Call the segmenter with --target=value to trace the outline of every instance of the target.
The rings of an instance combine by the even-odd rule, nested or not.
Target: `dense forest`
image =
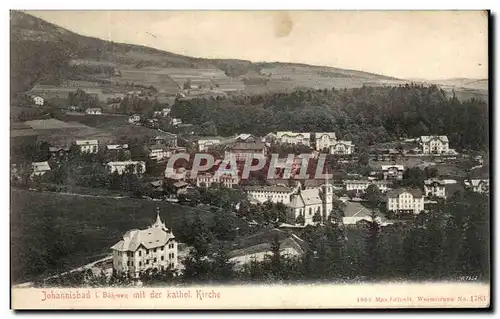
[[[425,86],[412,84],[398,87],[372,87],[364,86],[360,88],[338,90],[334,88],[330,90],[319,90],[297,91],[290,93],[279,93],[251,96],[240,96],[226,99],[222,98],[179,100],[172,106],[172,116],[181,118],[184,123],[201,124],[213,120],[220,135],[230,135],[244,132],[263,136],[268,133],[279,130],[290,130],[308,132],[334,131],[342,139],[351,140],[359,146],[388,141],[403,137],[412,137],[434,134],[449,136],[451,147],[458,149],[484,149],[488,147],[488,104],[484,101],[475,99],[460,101],[455,97],[448,98],[444,91],[435,86]]]

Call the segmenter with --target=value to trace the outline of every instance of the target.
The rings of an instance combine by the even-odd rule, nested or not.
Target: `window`
[[[142,266],[142,262],[139,262],[139,267],[141,267]]]
[[[155,247],[153,252],[156,253],[157,249]]]
[[[161,256],[161,261],[163,261],[164,260],[164,256]]]
[[[149,264],[149,260],[146,260],[146,265],[148,265]]]
[[[156,263],[157,262],[157,258],[154,258],[154,263]]]
[[[140,250],[138,253],[139,257],[141,257],[142,256],[142,252]]]
[[[146,255],[149,255],[149,249],[146,250]]]
[[[164,251],[164,247],[162,245],[161,250],[162,251]]]

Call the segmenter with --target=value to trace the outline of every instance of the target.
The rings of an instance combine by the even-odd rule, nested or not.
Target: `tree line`
[[[262,136],[270,132],[281,130],[290,130],[308,132],[335,131],[340,138],[353,141],[358,145],[365,146],[397,139],[401,137],[415,137],[423,135],[448,135],[452,147],[459,149],[482,149],[488,146],[488,106],[485,101],[477,99],[459,101],[455,96],[447,97],[446,93],[435,85],[427,86],[412,84],[394,87],[365,87],[340,90],[333,88],[329,90],[299,90],[289,93],[269,93],[260,95],[177,100],[172,107],[172,116],[180,118],[185,122],[197,125],[210,121],[214,122],[219,133],[228,136],[242,132],[250,133]]]

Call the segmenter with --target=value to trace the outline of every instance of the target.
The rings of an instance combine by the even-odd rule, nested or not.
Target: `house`
[[[141,119],[141,116],[137,114],[133,114],[135,115],[130,116],[128,120],[129,123],[134,124],[139,123]]]
[[[278,131],[276,135],[279,142],[281,143],[310,146],[310,133],[303,133],[288,131]]]
[[[290,198],[293,193],[296,192],[296,187],[292,187],[280,185],[276,185],[274,186],[249,186],[245,188],[247,194],[250,199],[256,202],[261,203],[268,201],[275,203],[282,202],[280,203],[287,204],[290,202]]]
[[[171,121],[171,125],[173,126],[177,126],[181,124],[182,124],[182,120],[179,118],[172,118]]]
[[[457,182],[456,180],[436,179],[428,179],[424,181],[424,192],[425,196],[432,197],[437,197],[446,198],[447,196],[447,185],[454,184],[458,183]]]
[[[317,151],[322,151],[326,149],[329,150],[332,145],[335,145],[336,141],[337,141],[336,134],[332,132],[327,133],[323,132],[321,133],[315,133],[315,147]]]
[[[107,144],[106,147],[108,151],[114,151],[127,150],[129,148],[128,145],[129,144]]]
[[[334,144],[330,146],[330,154],[339,155],[349,155],[353,153],[354,151],[354,145],[351,141],[347,141],[339,140],[334,143]]]
[[[96,140],[77,140],[76,143],[82,153],[87,153],[94,154],[98,153],[99,148],[98,145],[98,141]]]
[[[221,184],[228,188],[232,188],[240,183],[240,177],[236,174],[223,173],[215,172],[216,173],[211,173],[197,174],[196,179],[196,185],[199,187],[203,186],[205,187],[209,187],[213,184]]]
[[[264,136],[261,140],[261,142],[265,143],[269,145],[275,143],[278,139],[277,135],[271,132]]]
[[[149,150],[149,158],[154,161],[158,162],[163,160],[172,156],[173,151],[169,149],[167,149],[160,147],[150,147]]]
[[[249,156],[256,154],[259,154],[265,156],[267,153],[267,149],[265,144],[261,142],[250,143],[242,142],[237,142],[229,146],[226,149],[226,157],[235,156],[236,160],[240,161],[244,160]]]
[[[364,206],[358,202],[348,201],[344,201],[344,207],[343,209],[344,215],[342,218],[342,223],[346,226],[353,226],[363,221],[372,221],[372,216],[373,210]],[[375,219],[381,226],[386,226],[394,223],[386,219],[379,211],[375,211],[376,216]]]
[[[162,116],[165,117],[169,115],[171,111],[171,109],[169,108],[163,108],[161,112],[162,112]]]
[[[150,139],[149,146],[152,147],[177,148],[177,135],[171,133],[165,132],[163,132],[161,136],[158,136],[154,138]]]
[[[222,142],[218,139],[202,139],[204,140],[199,140],[197,141],[198,145],[198,148],[200,152],[204,152],[207,151],[212,148],[216,145],[218,145]]]
[[[447,136],[421,136],[418,140],[421,152],[424,154],[444,154],[449,153],[449,141]]]
[[[33,162],[32,165],[32,172],[31,176],[41,176],[51,170],[51,169],[47,161],[43,161],[45,162]]]
[[[115,161],[113,162],[109,162],[105,165],[109,173],[113,173],[116,172],[121,175],[127,171],[127,169],[131,169],[132,173],[138,175],[139,175],[143,174],[146,170],[146,165],[144,161]]]
[[[424,210],[424,197],[420,189],[413,189],[399,188],[401,189],[392,190],[387,193],[387,210],[397,212],[409,212],[414,214],[418,214]]]
[[[289,258],[301,258],[309,249],[309,248],[306,242],[296,235],[279,229],[268,229],[252,235],[241,238],[236,244],[236,248],[228,253],[228,256],[231,262],[235,264],[235,268],[238,269],[244,265],[254,261],[260,262],[273,255],[272,249],[273,241],[276,240],[280,243],[280,255]]]
[[[70,147],[65,146],[63,147],[59,146],[55,146],[53,147],[49,147],[49,151],[51,155],[52,158],[59,158],[66,157],[68,156],[70,151]]]
[[[236,142],[242,142],[253,143],[257,142],[257,138],[254,135],[250,134],[239,134],[235,139]]]
[[[489,194],[490,188],[490,183],[489,179],[473,179],[469,180],[464,180],[465,185],[473,191],[485,194]]]
[[[85,112],[88,115],[102,115],[102,109],[100,108],[87,108]]]
[[[31,97],[34,104],[38,106],[43,106],[45,101],[44,100],[42,97],[38,96],[33,96]]]
[[[149,228],[141,230],[135,229],[130,230],[125,233],[122,240],[111,247],[113,264],[113,270],[119,273],[125,273],[137,279],[140,273],[148,269],[177,269],[179,265],[178,258],[178,243],[171,230],[167,228],[160,218],[159,209],[157,209],[157,215],[156,220]]]
[[[361,179],[359,180],[344,180],[343,182],[346,190],[348,191],[365,192],[367,188],[371,185],[373,185],[377,186],[382,193],[383,193],[387,192],[388,188],[388,181],[379,181],[367,179]]]
[[[404,167],[403,165],[382,165],[381,167],[383,174],[385,180],[399,180],[403,179]]]

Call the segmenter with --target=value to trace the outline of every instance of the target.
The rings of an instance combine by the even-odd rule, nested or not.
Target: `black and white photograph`
[[[10,10],[10,279],[13,309],[256,309],[490,308],[491,253],[490,214],[490,176],[489,11],[272,11]]]

